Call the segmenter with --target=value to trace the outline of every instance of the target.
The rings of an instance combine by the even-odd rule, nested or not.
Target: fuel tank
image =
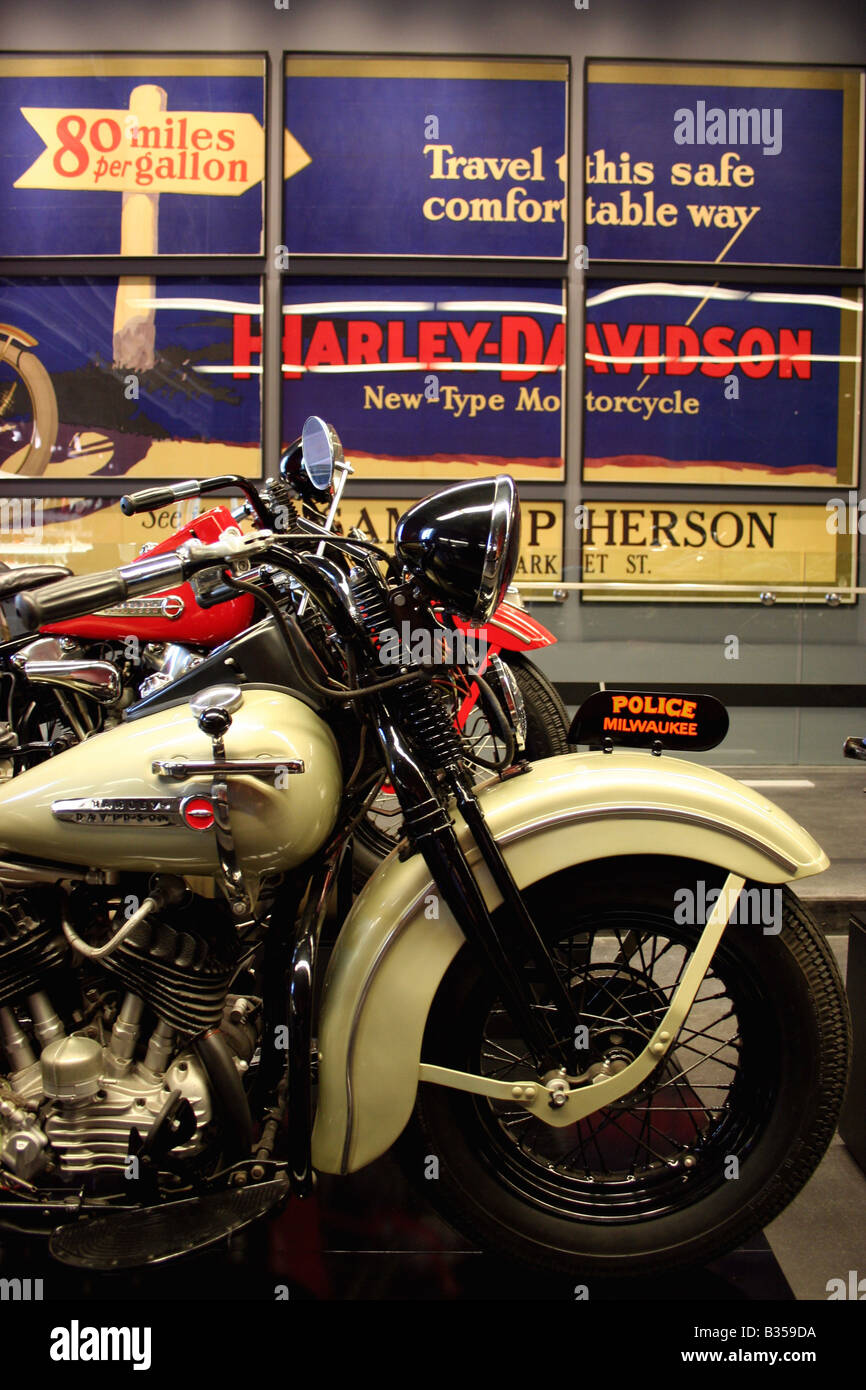
[[[209,773],[178,780],[154,770],[153,763],[214,759],[213,743],[185,702],[103,732],[12,779],[0,792],[0,859],[21,856],[109,870],[214,875],[218,865],[217,844],[209,807],[214,783]],[[256,876],[291,869],[319,850],[335,825],[342,792],[342,766],[337,744],[328,726],[309,706],[278,687],[246,686],[223,741],[226,760],[263,759],[279,761],[281,770],[263,775],[232,775],[227,778],[231,832],[238,864],[253,889]],[[304,770],[290,770],[300,761]]]

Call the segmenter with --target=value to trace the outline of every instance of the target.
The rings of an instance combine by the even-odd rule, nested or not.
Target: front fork
[[[391,782],[400,802],[410,843],[420,851],[442,897],[469,941],[479,950],[498,985],[502,999],[542,1072],[567,1068],[578,1016],[473,793],[456,776],[451,784],[480,854],[504,900],[507,916],[502,930],[492,917],[448,815],[430,781],[407,744],[396,721],[386,715],[378,720],[377,729]],[[525,977],[516,963],[532,959],[538,975],[554,1005],[555,1032],[546,1017],[534,1009]]]
[[[402,735],[399,724],[385,715],[378,723],[378,732],[392,783],[397,791],[411,844],[419,849],[446,903],[469,941],[482,953],[512,1019],[533,1054],[542,1084],[512,1083],[421,1063],[418,1079],[521,1106],[551,1126],[560,1127],[575,1123],[622,1098],[644,1083],[669,1054],[691,1008],[744,883],[743,877],[729,872],[722,894],[710,915],[662,1020],[640,1054],[616,1075],[593,1068],[580,1075],[570,1074],[577,1014],[473,793],[451,765],[449,783],[483,860],[503,898],[508,913],[502,932],[493,920],[446,811]],[[550,1032],[547,1017],[534,1010],[526,978],[512,962],[532,961],[553,1002],[557,1033]]]

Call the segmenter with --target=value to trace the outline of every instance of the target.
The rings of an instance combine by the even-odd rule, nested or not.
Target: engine
[[[130,1174],[129,1157],[153,1140],[168,1114],[184,1104],[187,1122],[183,1137],[171,1146],[171,1160],[183,1162],[201,1153],[211,1137],[217,1100],[206,1061],[191,1040],[211,1029],[210,1046],[224,1048],[239,1076],[247,1068],[256,1044],[256,1003],[226,993],[237,966],[237,947],[230,929],[215,927],[207,934],[191,925],[215,917],[202,911],[206,901],[188,895],[182,910],[143,920],[99,965],[95,1008],[76,1010],[68,1030],[52,1004],[52,983],[62,992],[64,980],[58,970],[69,950],[58,920],[50,914],[55,897],[32,890],[8,897],[0,909],[0,1038],[8,1069],[0,1081],[0,1186],[3,1171],[24,1183],[112,1186]],[[79,890],[77,911],[82,914],[87,894]]]
[[[12,682],[12,696],[6,688],[8,722],[0,724],[0,782],[7,780],[23,768],[119,722],[123,707],[166,686],[201,662],[203,656],[183,645],[150,642],[130,656],[125,647],[108,641],[84,643],[69,637],[39,637],[18,650],[6,675]],[[142,671],[151,673],[141,679]]]
[[[0,1162],[18,1177],[28,1181],[44,1172],[63,1181],[79,1184],[86,1177],[107,1173],[123,1176],[127,1170],[133,1128],[144,1138],[157,1121],[167,1100],[176,1092],[191,1105],[196,1125],[193,1137],[172,1151],[181,1160],[201,1150],[205,1130],[212,1117],[211,1099],[206,1074],[192,1054],[181,1054],[162,1072],[154,1073],[144,1060],[119,1077],[116,1055],[85,1034],[63,1035],[44,1048],[34,1070],[20,1080],[15,1073],[8,1078],[9,1093],[0,1092]],[[38,1124],[31,1111],[38,1112]]]

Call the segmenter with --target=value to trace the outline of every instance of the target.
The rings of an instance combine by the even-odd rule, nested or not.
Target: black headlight
[[[487,621],[500,603],[515,571],[519,547],[519,514],[517,490],[513,479],[506,474],[492,478],[456,484],[417,502],[399,519],[395,534],[395,554],[411,573],[428,598],[440,603],[475,625]]]

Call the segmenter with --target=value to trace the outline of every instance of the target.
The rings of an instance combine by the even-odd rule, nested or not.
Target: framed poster
[[[363,478],[454,480],[510,472],[516,479],[561,482],[564,476],[564,415],[565,287],[562,281],[383,281],[291,278],[283,285],[283,439],[296,438],[307,415],[324,415],[338,430],[346,452]]]
[[[857,525],[839,524],[840,509],[818,504],[699,502],[617,502],[594,500],[583,503],[576,518],[581,534],[581,579],[609,583],[612,588],[581,591],[583,601],[700,603],[755,602],[755,589],[775,591],[781,586],[816,585],[815,595],[777,593],[777,602],[825,603],[825,593],[857,583]],[[658,583],[718,586],[714,591],[662,590]],[[617,583],[643,586],[639,589],[617,590]],[[751,594],[729,586],[754,585]],[[841,603],[854,603],[855,595],[840,597]]]
[[[261,255],[263,248],[265,80],[265,55],[217,55],[42,54],[0,56],[0,120],[4,134],[0,163],[0,256],[96,256]]]
[[[139,557],[142,548],[146,543],[162,541],[203,512],[219,504],[234,506],[239,498],[210,497],[181,501],[155,512],[126,517],[121,511],[118,497],[41,497],[17,494],[0,496],[0,560],[13,567],[34,564],[64,564],[78,574],[97,572],[131,563]]]
[[[563,526],[564,504],[560,501],[520,501],[521,531],[520,553],[514,579],[516,583],[532,580],[561,580],[563,569]],[[361,527],[370,538],[388,549],[393,549],[395,528],[399,519],[413,504],[413,499],[355,497],[349,485],[336,518],[346,531],[352,527]]]
[[[285,60],[284,239],[289,255],[562,258],[566,255],[569,64],[564,60],[538,59],[391,58],[287,56]]]
[[[0,280],[0,476],[42,478],[180,478],[235,473],[255,477],[261,476],[261,329],[255,353],[245,337],[241,369],[235,369],[235,320],[261,325],[261,283],[259,277],[171,278],[138,276],[115,278],[28,278]]]
[[[863,262],[863,70],[853,68],[764,66],[743,64],[588,61],[586,70],[585,241],[590,259],[836,267],[860,267]]]
[[[707,285],[592,281],[586,299],[584,433],[584,481],[801,486],[855,485],[858,474],[863,302],[862,289],[809,290],[785,286]]]

